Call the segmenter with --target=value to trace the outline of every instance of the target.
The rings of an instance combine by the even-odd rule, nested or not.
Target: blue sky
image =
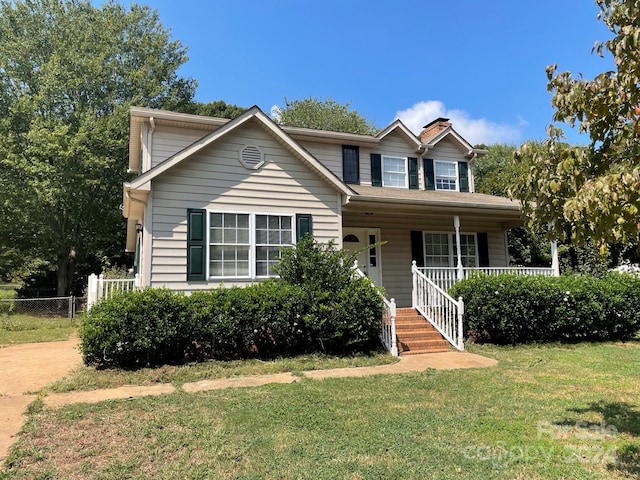
[[[180,73],[198,80],[197,100],[204,102],[219,100],[248,107],[255,104],[266,112],[285,101],[310,97],[331,98],[342,103],[350,101],[352,107],[382,128],[399,116],[414,131],[439,115],[451,118],[456,129],[472,143],[519,143],[528,139],[543,139],[553,114],[546,86],[545,66],[556,62],[559,69],[582,74],[588,78],[613,67],[610,58],[601,59],[590,51],[595,41],[611,38],[606,26],[597,19],[598,8],[591,0],[538,0],[534,1],[422,0],[327,0],[312,2],[304,0],[151,0],[138,2],[156,9],[164,26],[170,29],[173,37],[188,47],[189,60]],[[586,143],[589,139],[567,131],[569,142]]]

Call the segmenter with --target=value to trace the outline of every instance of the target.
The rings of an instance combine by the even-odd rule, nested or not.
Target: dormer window
[[[408,188],[408,183],[407,160],[405,157],[400,157],[388,156],[382,155],[382,186],[389,187]]]
[[[434,162],[435,174],[435,182],[436,190],[441,190],[458,191],[458,166],[457,162],[436,161]]]

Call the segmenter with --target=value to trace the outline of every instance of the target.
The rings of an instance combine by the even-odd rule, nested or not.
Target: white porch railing
[[[459,280],[466,279],[470,276],[476,273],[480,273],[488,275],[510,274],[527,275],[538,275],[553,276],[554,272],[553,268],[541,267],[463,267],[460,269],[453,267],[416,267],[420,273],[424,275],[439,287],[446,292]]]
[[[87,296],[87,311],[102,298],[109,298],[118,293],[136,290],[141,287],[140,281],[141,279],[137,273],[134,278],[118,279],[105,278],[102,274],[98,276],[93,274],[88,277]]]
[[[381,320],[380,331],[380,338],[383,344],[391,354],[393,356],[399,356],[397,345],[396,330],[395,319],[396,321],[396,308],[397,310],[395,299],[388,299],[381,295],[384,304],[384,308]],[[354,267],[354,273],[362,278],[367,276],[359,269],[356,260]],[[372,287],[376,288],[372,281],[371,283]]]
[[[416,265],[413,260],[412,269],[413,281],[412,306],[429,321],[452,346],[460,351],[464,351],[463,330],[464,303],[461,296],[457,301],[447,294],[443,289],[430,279]]]

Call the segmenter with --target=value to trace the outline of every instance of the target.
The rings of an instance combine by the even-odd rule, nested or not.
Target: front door
[[[381,268],[380,245],[370,248],[366,248],[371,245],[375,245],[379,240],[380,236],[379,229],[367,229],[343,228],[343,246],[346,250],[359,252],[357,260],[358,262],[358,268],[370,278],[376,286],[382,286],[381,277]]]

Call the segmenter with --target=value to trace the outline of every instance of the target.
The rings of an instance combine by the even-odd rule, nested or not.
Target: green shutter
[[[418,163],[418,159],[414,157],[409,157],[408,160],[409,184],[409,189],[419,189]]]
[[[425,158],[423,160],[424,172],[425,190],[435,190],[434,160]]]
[[[370,155],[371,159],[371,170],[372,186],[381,187],[382,185],[382,172],[381,155],[373,153]]]
[[[469,192],[469,185],[468,166],[468,162],[458,162],[459,186],[459,192]]]
[[[296,214],[296,240],[299,241],[306,235],[310,235],[313,236],[312,214]]]
[[[411,245],[412,259],[416,261],[416,267],[425,267],[425,261],[423,241],[423,231],[411,231],[410,234]]]
[[[187,229],[187,281],[206,281],[206,254],[205,249],[206,227],[206,210],[202,209],[187,209],[188,222]]]
[[[488,237],[487,233],[477,233],[479,267],[490,267],[489,261],[488,242]]]
[[[342,149],[343,161],[343,180],[345,183],[356,184],[360,184],[359,171],[359,146],[351,146],[343,145]]]

